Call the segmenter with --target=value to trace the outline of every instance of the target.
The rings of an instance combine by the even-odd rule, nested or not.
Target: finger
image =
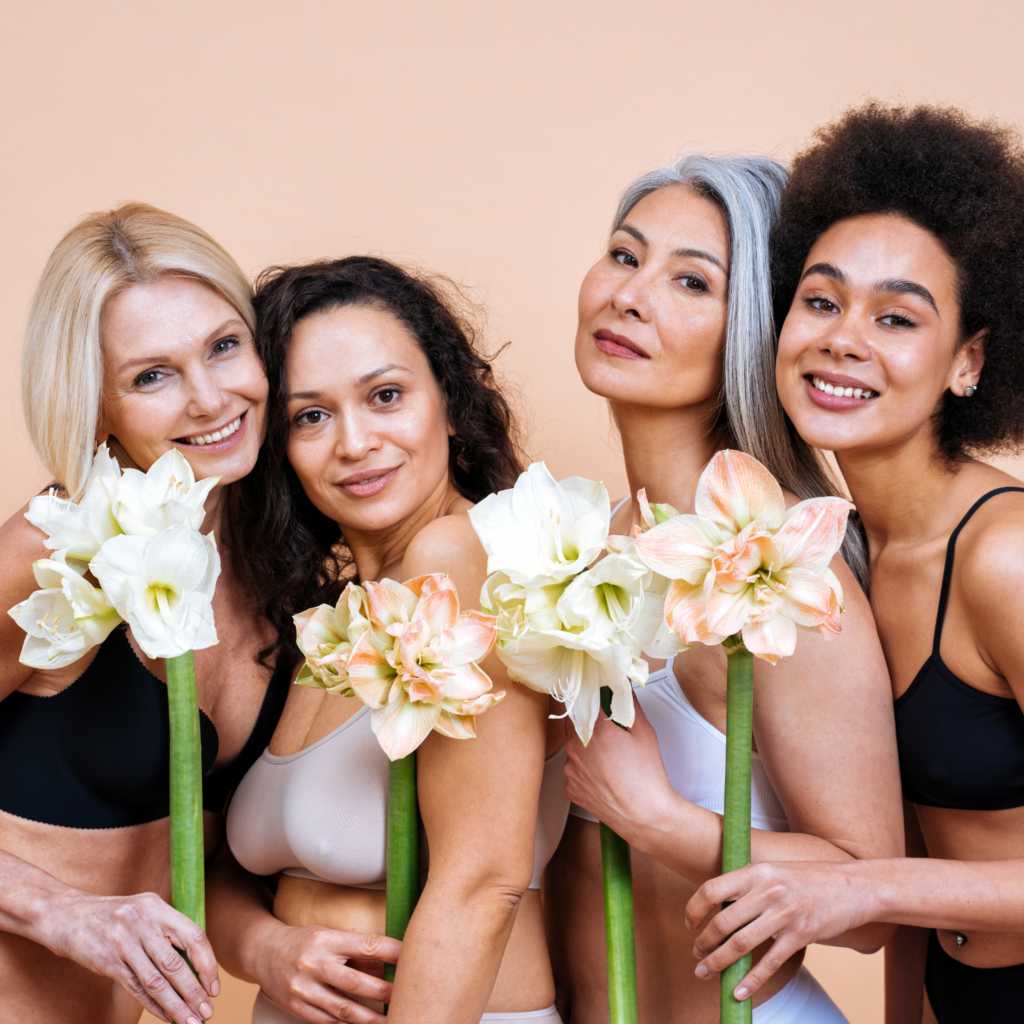
[[[698,978],[722,972],[727,967],[772,938],[772,934],[782,933],[784,929],[783,923],[776,916],[762,915],[745,927],[739,927],[722,942],[720,946],[702,958],[697,970]],[[785,929],[787,934],[792,935],[792,929]]]
[[[757,905],[750,897],[718,910],[694,940],[694,955],[700,959],[707,956],[726,941],[733,933],[754,921],[763,908]]]
[[[373,934],[359,933],[342,933],[346,938],[350,937],[356,941],[347,945],[347,952],[340,952],[341,956],[369,959],[397,965],[403,942],[395,938]]]
[[[325,968],[323,980],[332,987],[346,993],[384,1003],[390,1002],[392,995],[392,986],[389,982],[352,968],[348,965],[337,962]]]
[[[174,916],[165,922],[164,934],[179,949],[185,951],[199,981],[208,996],[219,995],[220,988],[218,964],[206,933],[198,924],[171,908],[167,908]]]
[[[293,1005],[287,1008],[289,1013],[313,1024],[336,1024],[340,1021],[352,1024],[386,1024],[386,1018],[380,1013],[370,1007],[366,1007],[348,998],[344,993],[318,982],[308,986],[301,996],[293,1000]]]
[[[188,1004],[191,1010],[203,1020],[212,1016],[213,1010],[208,993],[198,980],[179,950],[175,948],[170,939],[158,933],[143,937],[143,947],[150,958]]]
[[[172,984],[140,946],[133,950],[125,962],[133,977],[134,986],[129,987],[129,992],[139,998],[139,994],[144,993],[162,1010],[167,1019],[177,1024],[196,1024],[201,1018],[183,1000]]]
[[[696,891],[688,902],[684,910],[684,918],[687,928],[692,931],[697,930],[698,926],[717,905],[738,900],[749,892],[755,879],[751,877],[756,866],[748,866],[738,870],[706,881]]]
[[[151,997],[150,997],[137,977],[123,962],[121,969],[115,973],[114,978],[146,1011],[161,1021],[168,1022],[171,1020]]]
[[[771,947],[756,965],[740,982],[734,990],[734,997],[739,1001],[746,999],[759,989],[791,957],[803,947],[794,935],[782,935]]]

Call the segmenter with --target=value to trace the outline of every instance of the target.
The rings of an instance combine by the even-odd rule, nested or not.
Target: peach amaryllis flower
[[[372,727],[384,752],[393,762],[413,752],[432,730],[458,740],[476,736],[475,717],[502,699],[506,693],[492,694],[492,682],[478,664],[490,651],[496,638],[496,618],[476,611],[460,612],[456,589],[446,574],[435,574],[416,578],[401,584],[389,579],[365,583],[368,626],[351,650],[347,665],[349,686],[362,701],[373,709]]]
[[[297,645],[304,656],[304,663],[295,681],[299,685],[325,690],[329,693],[353,696],[348,680],[348,661],[354,646],[369,624],[365,615],[366,593],[362,587],[351,582],[346,585],[335,606],[323,604],[294,615]]]
[[[682,514],[655,525],[635,538],[637,553],[653,571],[673,580],[665,601],[665,624],[687,644],[719,644],[734,636],[750,653],[772,663],[795,652],[796,626],[818,630],[828,639],[839,633],[843,590],[828,564],[841,545],[852,504],[835,496],[807,499],[786,510],[781,487],[764,465],[740,451],[718,451],[700,477],[695,500],[696,515]]]

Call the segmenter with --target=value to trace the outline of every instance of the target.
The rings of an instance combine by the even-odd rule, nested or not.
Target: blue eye
[[[145,387],[157,383],[161,378],[160,370],[155,370],[146,371],[138,376],[134,382],[134,386],[139,387]]]

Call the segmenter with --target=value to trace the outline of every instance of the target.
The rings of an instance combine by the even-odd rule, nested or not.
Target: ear
[[[954,357],[949,386],[949,390],[958,397],[964,397],[965,391],[968,387],[977,387],[985,359],[984,347],[989,331],[985,328],[978,332],[962,344]]]
[[[453,426],[449,420],[448,427],[448,437],[454,437],[457,432],[454,426]]]

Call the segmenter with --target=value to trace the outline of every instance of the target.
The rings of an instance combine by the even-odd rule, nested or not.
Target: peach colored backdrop
[[[320,0],[147,3],[6,0],[0,7],[0,262],[0,429],[7,435],[2,511],[7,515],[46,482],[22,427],[18,379],[20,335],[34,283],[53,244],[81,214],[131,197],[154,202],[199,222],[253,272],[270,263],[371,250],[427,263],[471,285],[490,304],[495,341],[512,340],[500,363],[519,390],[535,456],[546,458],[554,471],[604,478],[616,493],[625,487],[621,464],[602,403],[581,388],[572,360],[576,292],[582,275],[599,254],[618,192],[630,178],[690,147],[790,155],[816,124],[868,96],[954,103],[1019,123],[1024,117],[1019,5],[983,0],[970,3],[863,0],[856,5],[738,0],[715,3],[525,0],[512,4]],[[880,958],[816,947],[809,953],[813,967],[855,1024],[881,1020]],[[246,1021],[252,991],[238,983],[219,999],[218,1021]]]

